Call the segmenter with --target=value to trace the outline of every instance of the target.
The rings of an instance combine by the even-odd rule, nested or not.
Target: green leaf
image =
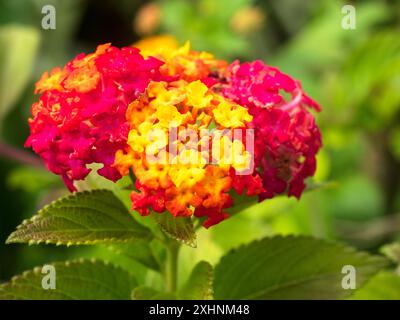
[[[336,113],[329,113],[327,120],[330,124],[334,123],[344,125],[362,127],[371,130],[376,130],[379,128],[387,128],[390,123],[394,120],[399,110],[400,102],[400,96],[398,88],[398,75],[400,71],[400,44],[398,40],[398,33],[395,31],[382,31],[371,36],[356,47],[348,55],[344,64],[340,71],[331,80],[327,82],[327,96]],[[357,80],[358,85],[352,91],[351,95],[346,94],[348,87]],[[373,67],[379,63],[379,68]],[[375,93],[371,97],[371,92]]]
[[[22,91],[26,85],[30,77],[39,43],[40,35],[38,31],[34,28],[17,25],[7,25],[0,28],[0,124],[4,117],[10,109],[16,102]]]
[[[7,183],[10,188],[15,189],[19,189],[24,191],[33,193],[36,192],[51,189],[53,189],[58,186],[63,186],[60,178],[44,168],[19,166],[11,171],[7,179]]]
[[[304,192],[314,191],[324,189],[330,189],[335,188],[339,185],[337,183],[332,181],[320,182],[316,182],[311,180],[307,182]]]
[[[102,176],[98,172],[102,169],[102,165],[97,163],[86,165],[91,171],[84,180],[77,181],[74,183],[79,191],[86,191],[96,189],[106,189],[112,191],[116,197],[118,197],[125,206],[130,210],[132,206],[132,203],[129,196],[131,192],[134,187],[132,184],[131,180],[128,176],[124,176],[116,182],[109,180]],[[138,213],[133,216],[137,216],[141,217]]]
[[[100,299],[105,300],[117,299],[129,300],[132,289],[136,286],[136,280],[127,271],[104,262],[100,261],[78,260],[80,261],[62,262],[58,262],[50,264],[55,268],[55,289],[43,289],[42,282],[47,283],[45,277],[49,275],[49,271],[43,272],[41,266],[13,278],[10,282],[0,285],[0,300],[4,299],[31,300],[86,300],[91,299],[96,300]]]
[[[111,191],[105,190],[93,190],[75,193],[55,201],[41,210],[32,218],[23,222],[7,239],[7,243],[21,243],[38,244],[43,242],[60,245],[64,244],[71,245],[103,243],[124,242],[139,239],[150,239],[151,235],[150,230],[136,222],[122,203]]]
[[[173,239],[185,244],[194,248],[197,247],[196,234],[193,225],[192,220],[188,217],[175,217],[168,213],[157,215],[157,220],[159,224],[162,231],[166,234]]]
[[[376,275],[368,281],[366,285],[355,292],[351,299],[358,300],[400,300],[400,276],[392,273],[386,272],[381,272]]]
[[[385,255],[387,257],[392,261],[398,264],[400,264],[400,242],[396,242],[389,244],[385,245],[380,249],[381,253]]]
[[[370,255],[342,245],[304,236],[291,236],[285,237],[277,236],[256,241],[232,251],[223,257],[215,269],[214,290],[216,299],[334,299],[343,298],[351,294],[351,290],[344,290],[341,285],[343,276],[342,271],[343,266],[350,265],[355,266],[357,274],[356,279],[358,288],[380,269],[387,264],[387,259]]]
[[[129,243],[117,244],[109,246],[110,249],[118,254],[134,260],[151,269],[158,272],[161,272],[161,268],[154,254],[149,242],[145,240],[140,240],[133,242]]]
[[[141,286],[136,288],[132,291],[131,299],[134,300],[176,300],[176,296],[172,293],[165,292],[161,292],[157,290],[145,286]]]
[[[213,267],[207,262],[201,260],[194,268],[187,282],[181,290],[180,292],[180,296],[182,299],[193,300],[213,300]]]
[[[353,47],[361,41],[367,38],[376,24],[384,21],[387,16],[387,7],[382,3],[365,3],[357,8],[357,28],[351,31],[338,27],[343,16],[340,10],[337,10],[337,3],[330,1],[325,1],[322,5],[320,13],[312,20],[297,32],[296,36],[286,45],[282,49],[271,64],[284,66],[290,74],[300,74],[314,70],[325,69],[339,60],[348,53],[349,48]],[[327,33],[331,35],[329,38],[326,37]]]

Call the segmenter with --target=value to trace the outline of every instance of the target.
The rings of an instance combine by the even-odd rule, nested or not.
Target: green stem
[[[171,292],[175,292],[177,288],[178,266],[178,257],[180,245],[178,242],[174,241],[169,241],[168,245],[167,246],[167,260],[165,276],[166,283],[166,287],[167,291]]]

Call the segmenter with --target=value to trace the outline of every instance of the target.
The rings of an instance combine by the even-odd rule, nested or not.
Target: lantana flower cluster
[[[208,228],[229,217],[229,208],[233,206],[235,195],[258,197],[260,201],[281,194],[300,197],[305,187],[305,179],[313,175],[316,169],[316,155],[321,145],[321,136],[310,109],[319,110],[319,105],[305,94],[299,82],[260,61],[228,64],[208,53],[192,51],[188,43],[180,48],[144,51],[131,47],[117,48],[105,43],[90,55],[80,54],[65,66],[45,73],[37,83],[35,92],[40,94],[39,101],[32,105],[32,116],[29,120],[31,133],[26,143],[43,159],[50,171],[61,176],[70,191],[76,191],[74,181],[85,179],[91,170],[88,166],[93,163],[103,164],[97,173],[114,182],[127,175],[134,176],[135,181],[131,195],[132,209],[144,216],[154,212],[172,215],[176,217],[204,217],[203,225]]]

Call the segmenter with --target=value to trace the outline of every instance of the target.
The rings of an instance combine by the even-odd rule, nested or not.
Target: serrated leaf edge
[[[72,193],[56,200],[46,205],[41,209],[32,217],[28,219],[24,219],[16,228],[16,230],[9,235],[5,242],[6,244],[19,243],[28,243],[28,245],[51,244],[58,246],[65,245],[68,247],[72,246],[100,244],[105,243],[128,243],[134,240],[136,238],[126,239],[120,239],[112,237],[95,240],[81,241],[76,241],[44,240],[28,240],[30,241],[23,240],[13,239],[13,237],[18,230],[22,229],[28,225],[33,223],[37,220],[40,220],[49,209],[55,208],[62,203],[69,200],[74,199],[76,193]],[[78,193],[85,196],[96,193],[103,194],[113,194],[122,207],[126,208],[125,207],[120,199],[114,195],[113,192],[107,189],[94,189],[90,190],[85,190]],[[152,238],[150,232],[148,239]]]
[[[160,223],[159,222],[160,229],[170,238],[177,241],[185,244],[193,248],[197,248],[197,237],[195,231],[193,234],[193,238],[191,239],[183,239],[178,237],[174,235],[170,232]]]

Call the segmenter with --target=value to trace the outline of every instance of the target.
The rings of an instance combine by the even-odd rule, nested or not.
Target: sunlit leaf
[[[285,237],[277,236],[256,241],[232,251],[223,257],[215,269],[214,288],[215,299],[333,299],[344,298],[351,294],[351,290],[344,290],[341,285],[343,277],[342,268],[347,265],[351,265],[355,267],[357,273],[356,282],[357,287],[361,287],[368,279],[388,263],[384,258],[370,255],[342,245],[327,242],[323,240],[302,236],[291,236]]]
[[[188,280],[182,289],[179,294],[182,299],[195,300],[211,300],[213,297],[213,267],[207,262],[201,260],[194,268]]]
[[[155,271],[159,272],[161,271],[161,267],[156,258],[149,241],[145,240],[140,240],[128,243],[116,244],[109,246],[110,249],[118,254],[134,260]]]
[[[355,292],[351,299],[358,300],[400,300],[400,276],[392,273],[386,272],[381,272],[375,276],[363,287]]]

